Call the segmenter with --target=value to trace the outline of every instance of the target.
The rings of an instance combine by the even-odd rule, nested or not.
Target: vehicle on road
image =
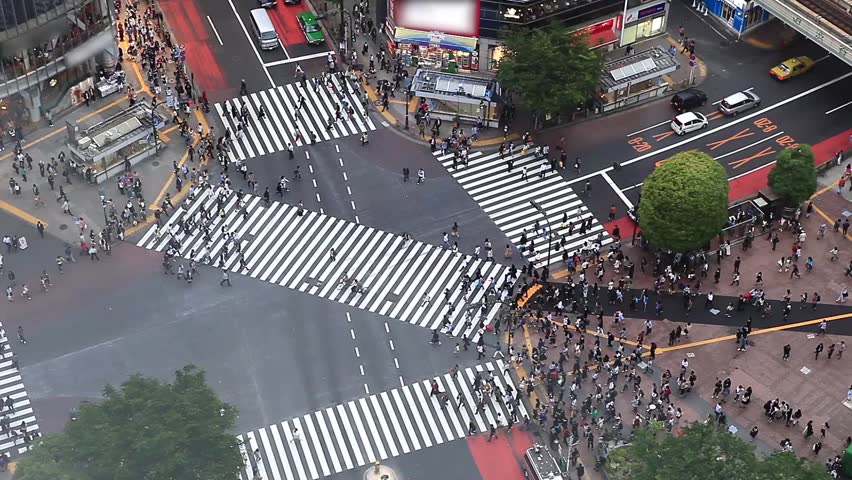
[[[265,9],[255,9],[251,11],[251,26],[255,37],[263,50],[270,50],[278,48],[279,44],[279,37],[273,25],[268,13]]]
[[[277,0],[257,0],[258,5],[263,8],[271,8],[277,5]]]
[[[760,102],[760,98],[754,92],[749,90],[736,93],[729,96],[722,100],[719,104],[719,110],[726,115],[735,116],[739,113],[759,106]]]
[[[671,106],[679,113],[686,111],[705,105],[707,101],[707,95],[703,92],[697,89],[689,88],[674,95],[671,99]]]
[[[317,45],[325,43],[325,38],[324,34],[320,28],[316,17],[312,12],[306,11],[296,15],[298,23],[304,34],[308,44],[313,45]]]
[[[771,69],[770,74],[778,80],[783,81],[797,76],[807,72],[814,66],[815,62],[809,57],[805,56],[801,56],[788,59]]]
[[[685,112],[678,115],[672,120],[671,125],[672,130],[679,135],[683,135],[690,132],[706,128],[709,123],[707,118],[702,114],[698,112]]]

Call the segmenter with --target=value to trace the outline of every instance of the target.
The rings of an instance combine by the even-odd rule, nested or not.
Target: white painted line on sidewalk
[[[252,38],[249,34],[247,29],[244,23],[240,17],[234,4],[232,0],[228,0],[232,10],[238,21],[245,35],[247,40],[255,54],[265,73],[270,83],[273,88],[277,87],[262,59]]]
[[[325,52],[321,52],[302,56],[301,57],[289,58],[285,60],[281,60],[267,63],[264,64],[265,67],[272,67],[301,61],[306,60],[317,58],[324,57],[333,52],[329,51]]]
[[[850,105],[852,105],[852,101],[848,102],[835,108],[825,112],[825,115],[828,115],[846,107]]]
[[[223,47],[223,42],[210,16],[208,15],[207,14],[207,18],[210,25],[221,47],[222,45]]]
[[[718,127],[703,132],[676,143],[663,147],[658,150],[647,153],[621,163],[622,167],[653,157],[695,141],[754,118],[807,96],[852,76],[852,70],[834,79],[817,86],[762,109],[741,117]],[[578,183],[599,175],[613,171],[613,167],[611,166],[582,176],[566,182],[570,185]]]
[[[602,173],[601,175],[615,192],[628,208],[629,209],[633,209],[634,205],[626,196],[623,192],[615,183],[607,173]]]

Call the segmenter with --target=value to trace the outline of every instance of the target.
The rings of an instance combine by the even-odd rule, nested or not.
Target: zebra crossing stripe
[[[299,208],[281,202],[263,203],[258,196],[244,195],[245,213],[239,206],[237,195],[220,189],[204,190],[192,203],[179,207],[159,230],[155,226],[144,234],[137,246],[160,252],[166,250],[172,239],[179,241],[178,256],[200,262],[208,258],[214,261],[227,251],[224,267],[230,271],[368,311],[430,329],[441,328],[445,315],[449,320],[449,333],[468,336],[474,341],[478,340],[479,322],[489,325],[497,314],[499,303],[495,302],[484,311],[480,307],[490,290],[500,292],[508,280],[508,269],[501,265],[420,242],[403,242],[400,236],[305,209],[301,216]],[[209,242],[200,227],[188,232],[179,231],[181,223],[189,218],[199,222],[201,211],[214,212],[209,224]],[[482,275],[481,283],[474,281],[466,295],[460,288],[464,276]],[[229,232],[236,234],[245,259],[244,271],[231,243],[236,241]],[[356,278],[367,292],[357,292],[350,288]],[[225,195],[220,216],[216,196]],[[471,322],[465,322],[465,313],[470,308]],[[336,260],[331,260],[330,249],[335,248]],[[345,276],[350,280],[345,285],[340,282]]]
[[[27,433],[34,434],[40,430],[19,370],[13,363],[14,355],[2,324],[0,324],[0,402],[8,398],[12,400],[12,411],[5,411],[4,416],[9,420],[10,430],[17,432],[25,425]],[[0,454],[15,457],[28,451],[28,445],[22,440],[18,440],[16,434],[0,434]],[[4,405],[3,410],[7,410]]]
[[[516,390],[511,378],[503,374],[505,366],[501,359],[461,370],[455,378],[448,373],[433,378],[442,393],[453,396],[449,406],[442,407],[439,399],[431,396],[431,379],[422,380],[408,385],[320,409],[314,412],[238,436],[241,441],[241,450],[247,462],[243,479],[251,479],[253,465],[264,478],[278,480],[318,480],[380,460],[384,460],[468,437],[469,422],[474,422],[475,432],[486,433],[492,424],[498,427],[506,426],[511,413],[503,398],[494,393],[484,398],[483,409],[478,412],[471,385],[477,372],[485,378],[490,372],[497,388],[504,393]],[[515,406],[518,419],[524,418],[528,414],[522,403]],[[247,449],[262,452],[259,461],[245,453]],[[461,404],[454,400],[461,397]]]
[[[234,136],[233,149],[228,153],[231,160],[240,160],[287,150],[287,143],[298,147],[310,143],[312,133],[316,134],[319,142],[367,132],[377,128],[360,102],[354,89],[346,82],[342,82],[333,76],[330,87],[321,83],[317,88],[312,85],[289,84],[231,99],[215,104],[214,107],[222,122],[235,135],[239,120],[231,116],[231,111],[238,111],[244,106],[248,111],[249,119],[243,127],[243,134],[239,139]],[[335,119],[335,108],[340,105],[341,119]],[[354,113],[350,118],[346,106],[352,106]],[[261,105],[265,113],[264,119],[259,116]],[[299,98],[304,98],[304,106],[299,108]]]
[[[539,167],[545,163],[531,152],[506,155],[504,159],[497,153],[486,155],[479,151],[469,153],[467,167],[460,164],[453,168],[454,155],[436,151],[432,153],[437,159],[490,217],[510,241],[521,247],[520,240],[526,230],[527,240],[535,243],[537,252],[524,251],[524,257],[535,264],[537,268],[559,262],[563,253],[559,242],[564,237],[566,242],[565,249],[569,254],[579,253],[582,248],[597,243],[602,246],[612,243],[612,239],[574,191],[558,172],[554,171],[547,164],[541,179]],[[547,238],[533,228],[537,220],[543,229],[549,223],[552,227],[555,246],[547,258]],[[577,224],[592,219],[591,228],[581,234]],[[546,218],[530,204],[534,199],[547,214]],[[562,222],[563,217],[575,225],[574,231]],[[522,180],[522,172],[526,166],[528,180]],[[507,163],[510,159],[514,164],[510,173]]]

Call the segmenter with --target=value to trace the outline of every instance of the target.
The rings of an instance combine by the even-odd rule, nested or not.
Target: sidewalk
[[[51,191],[45,177],[35,169],[28,171],[28,181],[11,171],[14,154],[10,145],[1,155],[0,175],[9,178],[14,177],[22,187],[22,195],[14,198],[8,191],[0,196],[0,208],[35,226],[39,221],[46,225],[46,232],[72,244],[78,244],[80,230],[72,227],[85,223],[89,228],[102,227],[106,219],[100,196],[111,199],[119,214],[128,200],[117,191],[117,177],[98,185],[90,185],[81,177],[71,175],[71,184],[65,183],[62,177],[57,175],[55,191]],[[82,105],[68,111],[60,118],[54,117],[54,127],[44,126],[27,134],[22,151],[30,155],[35,163],[41,161],[48,162],[66,148],[65,121],[83,130],[129,107],[129,101],[123,91],[106,98],[93,101],[91,106]],[[166,125],[160,132],[160,139],[165,145],[157,156],[147,159],[133,168],[141,177],[143,196],[152,212],[160,204],[169,186],[174,184],[173,166],[182,165],[187,159],[185,141],[177,130],[178,125]],[[153,94],[146,84],[140,66],[126,57],[123,66],[128,83],[137,96],[137,102],[149,103]],[[64,214],[57,199],[61,184],[72,207],[73,217]],[[34,207],[32,184],[38,185],[45,207]],[[195,121],[191,126],[194,132],[197,122],[208,132],[209,127],[200,111],[194,110]],[[174,63],[166,65],[166,77],[173,79]],[[141,225],[125,230],[128,237],[145,227]],[[172,113],[163,107],[157,107],[168,118],[172,118]],[[172,201],[176,204],[183,196],[173,194]],[[127,38],[119,45],[127,52]],[[165,103],[165,93],[161,92],[159,101]],[[122,20],[127,10],[123,9],[120,16]],[[183,188],[183,195],[188,191],[188,185]],[[153,221],[153,215],[149,213],[149,220]]]

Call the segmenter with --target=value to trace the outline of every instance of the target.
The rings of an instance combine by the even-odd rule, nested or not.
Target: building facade
[[[753,1],[749,0],[701,0],[701,6],[699,7],[704,13],[716,16],[721,23],[731,31],[740,36],[745,32],[768,21],[771,17],[769,13]]]
[[[494,73],[505,52],[501,40],[507,32],[524,28],[543,28],[556,20],[575,31],[588,33],[592,48],[612,48],[629,44],[665,32],[669,4],[667,0],[456,0],[449,2],[422,0],[379,0],[376,10],[376,21],[382,26],[389,48],[399,52],[405,64],[457,73]],[[414,3],[418,4],[417,8],[408,7]],[[459,22],[460,18],[468,21]]]
[[[36,122],[49,112],[61,110],[80,101],[82,86],[90,85],[99,65],[112,68],[117,60],[118,49],[113,32],[110,0],[0,0],[0,120],[5,131],[12,126]]]

